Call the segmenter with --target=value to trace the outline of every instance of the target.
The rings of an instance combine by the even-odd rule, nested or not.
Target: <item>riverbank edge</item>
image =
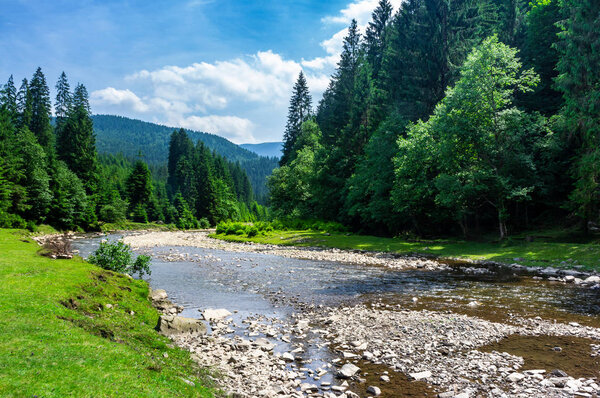
[[[529,261],[539,262],[548,261],[548,263],[534,266],[526,264],[527,258],[514,258],[512,262],[497,261],[486,259],[475,259],[468,256],[447,256],[415,251],[383,250],[367,250],[358,248],[347,242],[348,235],[344,234],[328,233],[313,231],[273,231],[260,236],[251,237],[210,233],[208,237],[226,242],[262,244],[291,247],[300,250],[315,250],[334,249],[357,253],[376,255],[386,254],[401,257],[414,257],[438,261],[442,263],[465,263],[486,268],[510,268],[517,272],[522,272],[535,277],[551,278],[572,277],[582,279],[600,275],[600,269],[586,269],[577,264],[568,262],[561,264],[557,264],[549,260],[529,259]],[[297,235],[310,232],[312,236],[318,235],[322,242],[317,246],[310,246],[311,241]],[[335,244],[335,241],[345,240],[344,244]],[[335,238],[334,242],[327,239],[331,237]],[[568,278],[569,283],[575,281]],[[569,258],[565,258],[559,261],[564,261]],[[379,238],[383,240],[391,238]],[[371,239],[375,237],[367,237]]]
[[[19,391],[24,394],[50,396],[79,395],[110,396],[114,394],[134,396],[138,395],[208,397],[221,396],[210,374],[196,365],[189,352],[175,345],[155,330],[160,315],[148,297],[150,290],[147,282],[133,279],[127,276],[104,270],[81,259],[57,260],[40,255],[39,241],[28,230],[0,229],[0,282],[6,287],[0,294],[4,317],[0,322],[7,338],[0,346],[0,368],[4,369],[0,378],[0,396],[11,396],[11,391]]]

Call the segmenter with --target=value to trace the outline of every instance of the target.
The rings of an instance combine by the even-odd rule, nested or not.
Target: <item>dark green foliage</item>
[[[151,169],[168,162],[170,140],[173,128],[117,116],[101,115],[93,115],[92,119],[96,136],[98,153],[103,154],[122,154],[129,159],[135,159],[141,149],[143,151],[145,160]],[[231,162],[239,162],[241,168],[246,172],[254,194],[254,198],[264,204],[268,193],[266,186],[266,178],[278,164],[278,159],[259,156],[254,153],[240,147],[219,136],[188,130],[184,130],[193,144],[201,140],[211,151],[214,151]],[[176,193],[169,190],[169,195]],[[164,173],[165,178],[168,173]]]
[[[572,0],[562,0],[562,6],[565,19],[561,24],[560,42],[556,44],[560,55],[558,66],[559,75],[556,80],[558,89],[562,92],[565,103],[562,111],[564,120],[565,139],[573,150],[575,157],[573,168],[575,187],[570,196],[570,206],[583,221],[587,231],[589,221],[597,221],[599,217],[600,201],[599,191],[600,169],[599,164],[600,154],[600,2],[593,0],[576,1]]]
[[[65,115],[57,118],[56,123],[57,140],[56,140],[58,157],[66,163],[69,168],[83,181],[87,192],[91,194],[96,192],[98,183],[96,141],[93,125],[87,101],[87,92],[84,86],[79,84],[72,99],[69,92],[59,94],[63,105],[58,103],[59,96],[57,93],[57,106],[67,109]],[[68,84],[64,72],[56,86],[68,91]]]
[[[24,107],[31,109],[31,120],[27,125],[37,138],[41,146],[47,150],[52,150],[54,143],[54,136],[52,127],[50,122],[51,112],[50,92],[44,75],[40,67],[35,73],[29,85],[29,95],[26,101],[31,102]]]
[[[129,212],[133,214],[133,220],[137,222],[148,222],[148,210],[151,205],[151,201],[154,191],[152,184],[152,180],[150,171],[144,161],[138,160],[135,164],[126,182],[127,192],[129,203]]]
[[[559,59],[559,55],[556,46],[559,39],[558,34],[560,29],[557,25],[562,17],[558,0],[538,0],[531,3],[531,10],[526,14],[527,30],[525,36],[522,55],[525,66],[532,67],[540,76],[540,83],[532,92],[518,96],[518,104],[531,111],[536,110],[546,115],[556,114],[564,102],[561,93],[554,88],[554,80],[558,74],[556,67]]]
[[[87,259],[91,263],[97,265],[104,269],[116,272],[125,273],[132,275],[139,274],[140,278],[146,274],[150,275],[151,271],[149,265],[151,258],[146,255],[141,255],[134,259],[132,258],[133,254],[130,246],[121,241],[113,242],[103,241],[95,252]]]
[[[301,71],[294,86],[293,91],[288,110],[288,115],[286,127],[284,134],[282,156],[279,163],[281,167],[286,164],[294,157],[293,148],[297,138],[300,134],[302,124],[310,118],[312,113],[312,101],[306,80],[302,71]]]

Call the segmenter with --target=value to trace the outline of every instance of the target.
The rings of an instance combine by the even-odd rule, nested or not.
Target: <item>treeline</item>
[[[64,71],[57,82],[54,106],[55,120],[52,124],[52,107],[49,88],[42,70],[38,68],[30,81],[24,78],[18,90],[11,75],[0,92],[0,227],[33,228],[43,222],[64,230],[97,230],[101,224],[125,221],[174,223],[181,228],[207,227],[223,219],[252,220],[266,218],[265,209],[254,201],[248,177],[238,164],[229,162],[199,143],[194,149],[196,157],[189,157],[190,167],[202,167],[205,172],[201,177],[198,170],[181,167],[175,170],[159,165],[152,172],[141,156],[133,162],[121,155],[98,156],[87,90],[79,83],[72,92]],[[167,183],[167,174],[163,169],[188,179],[175,185]],[[184,132],[175,132],[173,136],[185,136]],[[188,189],[188,181],[194,181],[192,189]]]
[[[314,113],[303,74],[299,75],[290,103],[282,162],[269,182],[273,208],[279,214],[339,221],[360,230],[389,234],[410,231],[425,235],[461,233],[467,236],[494,228],[503,237],[515,230],[543,224],[552,225],[577,218],[586,229],[599,220],[600,141],[600,3],[592,0],[536,0],[531,2],[508,0],[406,0],[394,15],[389,1],[381,0],[363,36],[359,33],[355,20],[349,27],[338,67]]]
[[[135,159],[139,151],[143,147],[144,159],[154,174],[166,180],[167,174],[166,168],[168,149],[172,128],[156,124],[118,116],[108,115],[93,115],[94,129],[97,136],[97,147],[100,154],[122,154],[131,159]],[[277,165],[277,159],[260,156],[216,135],[194,131],[185,130],[192,142],[201,141],[211,150],[233,162],[238,162],[249,178],[254,192],[254,198],[261,204],[267,203],[268,191],[266,184],[266,178]]]

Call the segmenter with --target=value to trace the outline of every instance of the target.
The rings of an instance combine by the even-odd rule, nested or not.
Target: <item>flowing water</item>
[[[540,317],[565,322],[574,322],[600,328],[600,291],[561,283],[540,280],[524,275],[518,275],[508,269],[476,269],[465,264],[454,264],[441,271],[427,271],[415,270],[401,271],[378,267],[294,259],[250,252],[244,253],[189,247],[158,247],[144,251],[152,256],[152,276],[147,278],[151,287],[165,289],[172,301],[184,306],[183,316],[199,317],[199,311],[208,308],[225,308],[233,312],[235,334],[242,335],[246,332],[242,320],[251,316],[259,316],[283,320],[309,306],[330,306],[380,302],[401,305],[406,308],[451,311],[480,317],[488,320],[509,323],[516,317]],[[568,355],[554,356],[543,346],[551,343],[540,340],[540,347],[537,351],[527,339],[520,341],[514,339],[489,349],[501,349],[528,358],[536,364],[557,368],[570,366]],[[306,367],[315,369],[333,358],[327,347],[312,346],[306,354],[312,360]],[[85,257],[95,250],[102,237],[76,239],[72,245]],[[291,346],[278,342],[276,351],[287,351]],[[574,341],[572,345],[586,346],[590,342]],[[321,381],[336,382],[329,376],[325,376]],[[109,235],[108,239],[118,239],[120,235]]]

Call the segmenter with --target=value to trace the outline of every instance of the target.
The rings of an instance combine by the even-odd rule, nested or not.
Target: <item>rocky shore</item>
[[[530,367],[526,359],[513,351],[493,347],[512,338],[550,339],[554,336],[562,338],[578,338],[581,350],[576,359],[592,370],[600,364],[600,329],[572,322],[562,323],[546,319],[511,316],[510,323],[494,322],[449,311],[411,310],[379,300],[366,304],[334,306],[300,306],[288,303],[297,310],[285,319],[255,316],[234,320],[228,310],[204,310],[197,320],[178,316],[181,308],[168,301],[166,293],[154,291],[152,296],[156,307],[164,314],[157,328],[178,345],[190,351],[194,359],[202,366],[216,370],[222,377],[218,382],[230,396],[243,398],[256,397],[298,398],[303,397],[347,398],[385,396],[401,396],[406,385],[394,385],[394,374],[401,374],[410,383],[426,385],[429,396],[465,398],[472,397],[596,397],[600,395],[600,368],[583,377],[567,368],[561,369],[561,361],[555,366]],[[175,232],[126,236],[126,242],[139,249],[161,246],[190,246],[224,250],[242,253],[252,251],[286,257],[373,265],[402,269],[436,269],[442,265],[430,260],[400,259],[375,253],[357,253],[350,251],[312,249],[223,242],[209,238],[206,233]],[[596,281],[593,277],[554,270],[545,278],[594,288]],[[164,255],[166,261],[188,261],[202,263],[206,258],[175,250]],[[572,355],[570,348],[557,345],[542,348],[554,352],[565,351]],[[286,297],[269,297],[269,300],[285,305]],[[474,272],[487,273],[485,266],[473,267]]]
[[[417,268],[431,270],[446,268],[447,266],[436,261],[417,257],[397,256],[390,253],[354,251],[348,250],[298,247],[273,245],[267,245],[249,242],[245,243],[228,242],[210,238],[208,232],[203,231],[189,232],[180,231],[176,232],[153,232],[126,236],[123,241],[137,249],[166,246],[196,247],[223,250],[233,252],[252,252],[282,256],[282,257],[304,259],[318,261],[326,261],[375,266],[381,266],[396,269],[413,269]]]

